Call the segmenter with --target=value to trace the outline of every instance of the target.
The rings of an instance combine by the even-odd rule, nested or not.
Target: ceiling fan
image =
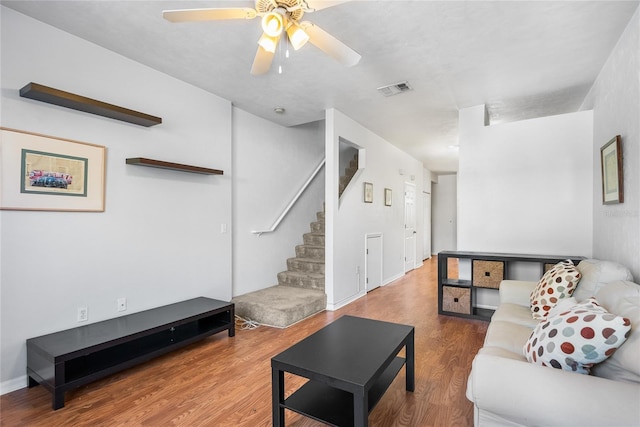
[[[258,42],[258,47],[251,70],[251,74],[257,75],[266,73],[270,68],[278,43],[283,35],[296,51],[308,41],[342,64],[349,67],[357,64],[361,58],[359,54],[313,23],[301,20],[304,14],[315,11],[347,1],[295,0],[255,0],[255,8],[213,8],[170,10],[163,11],[163,17],[172,23],[217,20],[250,19],[261,17],[263,33]],[[315,7],[309,6],[310,1]]]

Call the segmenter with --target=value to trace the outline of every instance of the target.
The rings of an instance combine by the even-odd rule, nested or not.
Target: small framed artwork
[[[5,128],[0,128],[0,141],[2,150],[0,196],[0,209],[7,210],[81,211],[94,212],[103,212],[105,199],[105,147],[87,143]]]
[[[373,184],[365,181],[364,186],[364,202],[367,203],[372,203],[373,201]]]
[[[392,190],[388,188],[385,188],[384,191],[384,202],[385,206],[391,206],[392,204]]]
[[[624,199],[623,182],[623,162],[621,142],[621,137],[618,135],[605,144],[601,149],[602,195],[603,193],[603,204],[614,204],[623,203]]]

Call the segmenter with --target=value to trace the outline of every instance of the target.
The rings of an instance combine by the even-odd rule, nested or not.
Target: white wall
[[[485,110],[483,105],[460,110],[459,124],[460,142],[460,164],[458,178],[458,250],[559,255],[574,255],[590,256],[592,252],[592,183],[593,178],[592,127],[592,111],[587,111],[484,127]]]
[[[326,115],[326,154],[328,167],[325,178],[326,226],[326,270],[325,285],[329,309],[335,309],[364,294],[365,235],[369,233],[381,233],[383,237],[383,285],[404,275],[404,182],[411,182],[416,185],[417,241],[416,262],[419,266],[422,259],[422,209],[423,165],[416,160],[335,109],[329,109]],[[341,173],[338,168],[338,151],[340,137],[363,148],[365,153],[359,158],[364,164],[364,170],[354,178],[338,204],[338,180]],[[363,182],[374,183],[374,203],[363,203]],[[384,188],[391,188],[393,193],[392,207],[384,206]],[[399,174],[401,168],[405,175]]]
[[[631,269],[636,281],[640,280],[640,80],[639,76],[640,64],[640,9],[638,9],[625,30],[609,58],[603,67],[583,106],[587,109],[593,109],[593,158],[592,167],[595,172],[593,184],[593,257],[619,262]],[[600,147],[616,135],[621,135],[623,151],[624,189],[624,203],[615,205],[602,205],[602,184],[600,170]]]
[[[25,386],[26,338],[77,326],[76,311],[79,306],[88,307],[89,323],[118,316],[115,299],[126,296],[129,313],[198,296],[205,296],[226,300],[231,298],[231,233],[221,233],[221,224],[231,225],[231,103],[222,99],[1,6],[2,126],[107,146],[106,209],[103,213],[1,211],[0,265],[1,269],[1,375],[2,392]],[[19,97],[18,90],[29,82],[35,82],[161,117],[163,124],[147,128]],[[127,157],[146,157],[225,170],[224,176],[207,176],[125,165]]]
[[[448,250],[457,250],[457,208],[458,204],[457,195],[457,174],[438,175],[437,182],[432,184],[432,253],[436,254],[441,251]]]
[[[324,168],[316,177],[274,233],[264,234],[259,237],[250,231],[269,229],[324,157],[324,122],[317,122],[292,128],[285,128],[235,108],[233,112],[234,202],[234,247],[233,252],[234,296],[240,295],[277,284],[277,273],[286,270],[286,259],[295,256],[295,246],[302,243],[303,234],[310,232],[310,223],[316,221],[316,212],[321,211],[324,198]]]

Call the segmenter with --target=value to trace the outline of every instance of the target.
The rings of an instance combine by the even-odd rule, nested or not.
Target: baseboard
[[[329,311],[334,311],[339,309],[360,298],[365,295],[366,295],[366,291],[362,291],[357,294],[344,300],[338,302],[334,304],[328,303],[327,304],[327,308],[325,308]]]
[[[2,395],[27,387],[27,376],[25,375],[20,377],[1,382],[0,385],[0,395]]]
[[[381,286],[384,286],[389,284],[397,280],[405,275],[407,273],[401,273],[397,275],[387,279],[384,283],[381,284]]]
[[[334,304],[327,303],[327,311],[334,311],[345,306],[354,301],[362,297],[362,296],[366,295],[366,291],[362,291],[353,296],[341,301]],[[380,285],[384,286],[389,284],[404,276],[406,273],[403,272],[389,278]]]

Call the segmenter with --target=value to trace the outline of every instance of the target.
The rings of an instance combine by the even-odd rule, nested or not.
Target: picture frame
[[[620,135],[617,135],[601,147],[601,162],[602,192],[603,204],[616,204],[624,202],[623,173],[623,160],[621,140]]]
[[[385,188],[384,191],[384,202],[385,206],[391,206],[392,204],[392,190],[388,188]]]
[[[0,127],[1,168],[0,199],[0,210],[67,211],[94,212],[105,212],[105,188],[106,148],[103,146],[19,130]]]
[[[364,202],[367,203],[373,203],[373,184],[368,182],[364,182]]]

